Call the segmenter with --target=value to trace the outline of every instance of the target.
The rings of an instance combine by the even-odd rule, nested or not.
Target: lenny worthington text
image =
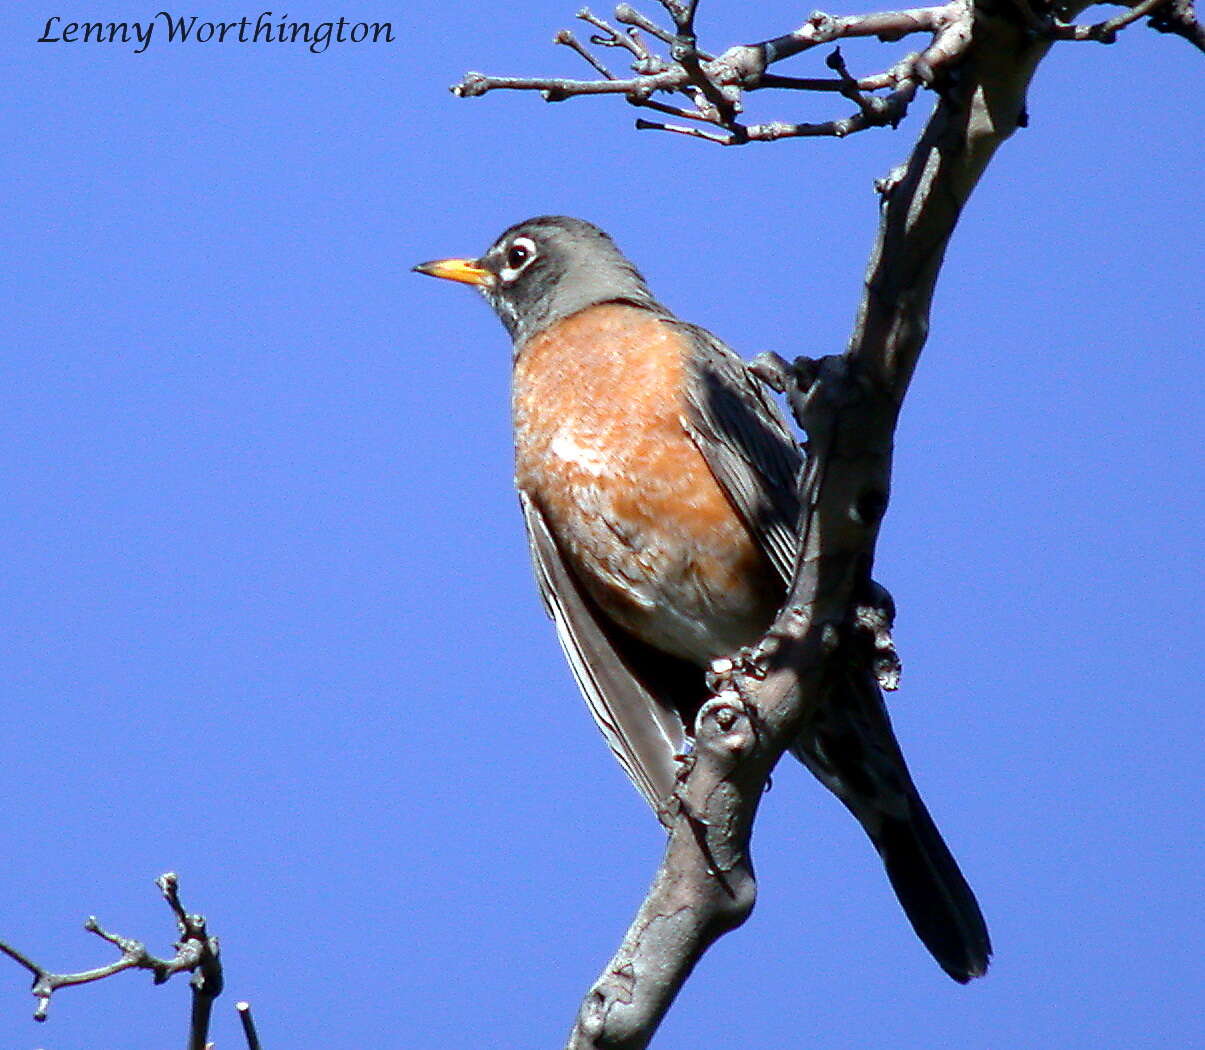
[[[287,21],[287,14],[275,19],[272,11],[264,11],[254,20],[246,17],[233,21],[206,21],[195,15],[174,15],[160,10],[149,21],[141,22],[65,21],[60,15],[47,18],[39,43],[109,43],[130,44],[134,53],[144,53],[155,38],[170,43],[303,43],[313,54],[321,54],[335,43],[392,43],[394,39],[392,22],[352,22],[345,18],[321,22]]]

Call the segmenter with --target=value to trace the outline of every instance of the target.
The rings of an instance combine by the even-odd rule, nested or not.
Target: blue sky
[[[668,304],[749,354],[837,353],[847,337],[876,216],[872,181],[907,154],[925,105],[898,131],[730,150],[631,129],[634,112],[619,102],[504,96],[458,102],[445,89],[465,71],[578,73],[575,56],[547,44],[574,4],[296,5],[291,18],[393,20],[397,42],[308,53],[300,47],[36,44],[46,18],[149,19],[159,5],[21,3],[0,12],[8,79],[4,299],[0,608],[3,613],[0,934],[55,969],[86,968],[110,957],[80,926],[86,914],[166,951],[173,930],[151,880],[169,868],[222,939],[229,992],[214,1030],[220,1048],[239,1045],[232,1002],[250,998],[268,1047],[559,1046],[583,992],[616,945],[658,861],[662,835],[592,727],[536,599],[510,477],[507,337],[474,295],[408,273],[419,259],[481,251],[510,222],[549,211],[584,216],[610,230]],[[1202,152],[1201,61],[1185,42],[1136,28],[1113,46],[1065,45],[1041,67],[1031,98],[1031,126],[1006,145],[963,217],[937,295],[931,337],[905,409],[877,575],[896,595],[905,677],[891,712],[921,789],[983,903],[998,953],[989,977],[963,989],[944,977],[912,936],[857,825],[801,768],[780,769],[754,840],[761,894],[753,919],[709,954],[670,1013],[656,1046],[1153,1048],[1190,1045],[1201,1014],[1200,669]],[[188,990],[133,975],[59,994],[46,1026],[34,1026],[24,973],[0,959],[0,1045],[9,1050],[157,1047],[183,1038]],[[705,47],[765,37],[793,28],[804,8],[714,2],[699,17]],[[834,114],[829,98],[757,100],[759,115],[816,120]],[[898,48],[848,47],[855,73],[884,66]],[[233,20],[261,10],[209,3],[173,12]],[[790,71],[821,76],[820,53]]]

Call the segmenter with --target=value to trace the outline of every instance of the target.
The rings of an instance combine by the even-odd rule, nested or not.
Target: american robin
[[[805,458],[774,404],[737,355],[711,333],[678,319],[653,296],[642,276],[603,231],[585,221],[542,216],[511,227],[478,259],[446,259],[416,265],[417,272],[477,286],[512,335],[516,478],[540,591],[579,686],[600,728],[627,774],[657,812],[663,815],[697,711],[708,695],[706,675],[713,662],[761,640],[782,602],[792,570],[799,510],[797,480]],[[985,973],[991,948],[979,906],[915,789],[874,680],[852,671],[829,705],[809,720],[791,750],[857,817],[884,861],[891,883],[917,934],[947,973],[960,983]]]

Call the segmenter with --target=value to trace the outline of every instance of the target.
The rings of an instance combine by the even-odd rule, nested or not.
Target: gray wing
[[[673,790],[679,765],[674,757],[685,749],[682,720],[673,706],[659,699],[645,682],[639,646],[605,621],[564,560],[541,511],[526,493],[519,491],[539,590],[549,616],[553,619],[561,646],[592,714],[625,772],[664,822],[664,807]]]
[[[814,712],[791,751],[858,819],[882,858],[893,887],[916,932],[947,973],[962,983],[986,971],[991,950],[988,932],[976,900],[919,795],[896,740],[882,695],[871,673],[862,666],[850,666],[834,693],[834,701]],[[737,355],[704,329],[681,325],[695,341],[689,397],[691,415],[686,425],[722,487],[785,582],[792,577],[799,512],[797,484],[804,457],[771,400]]]
[[[665,322],[677,326],[694,342],[687,393],[690,415],[686,422],[691,437],[708,463],[710,469],[786,584],[792,578],[799,518],[798,478],[804,462],[803,454],[774,403],[738,355],[706,330],[676,320]]]

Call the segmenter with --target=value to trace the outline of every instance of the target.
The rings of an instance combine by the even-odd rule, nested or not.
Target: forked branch
[[[582,8],[577,17],[591,27],[589,46],[625,53],[631,75],[617,75],[568,29],[557,32],[553,42],[573,49],[598,75],[597,79],[545,77],[498,77],[470,71],[452,90],[461,97],[475,97],[497,90],[537,91],[549,102],[587,95],[618,95],[633,105],[690,123],[637,119],[636,128],[671,132],[726,145],[820,136],[842,137],[867,128],[899,125],[921,87],[944,92],[947,72],[964,60],[972,47],[978,12],[973,0],[952,0],[944,5],[846,16],[815,12],[796,30],[758,43],[732,47],[717,56],[698,47],[695,28],[696,3],[660,0],[675,26],[667,30],[624,2],[615,7],[615,25]],[[1154,29],[1179,34],[1205,50],[1205,34],[1197,21],[1192,0],[1133,0],[1123,13],[1100,23],[1077,25],[1071,20],[1085,3],[1052,4],[1046,0],[997,0],[997,6],[1007,6],[1035,40],[1114,42],[1118,32],[1146,16]],[[770,67],[822,45],[859,37],[875,37],[887,43],[913,36],[925,37],[919,46],[880,71],[851,76],[837,51],[826,60],[837,77],[796,77],[770,72]],[[842,95],[857,105],[853,113],[815,122],[779,120],[763,123],[742,123],[745,93],[767,89]],[[668,46],[668,55],[657,54],[648,38]]]
[[[179,972],[190,972],[193,995],[189,1034],[189,1050],[205,1050],[213,1000],[221,993],[223,982],[217,939],[208,935],[204,917],[185,912],[178,895],[178,877],[173,873],[167,873],[157,878],[156,883],[176,919],[179,937],[175,945],[176,955],[167,959],[153,956],[141,942],[106,931],[93,916],[85,920],[85,929],[118,948],[122,956],[110,964],[75,973],[55,973],[41,966],[8,944],[0,941],[0,951],[30,971],[34,979],[31,993],[39,1000],[33,1016],[38,1021],[45,1021],[53,993],[60,988],[102,980],[129,969],[151,970],[155,984],[162,984]]]

